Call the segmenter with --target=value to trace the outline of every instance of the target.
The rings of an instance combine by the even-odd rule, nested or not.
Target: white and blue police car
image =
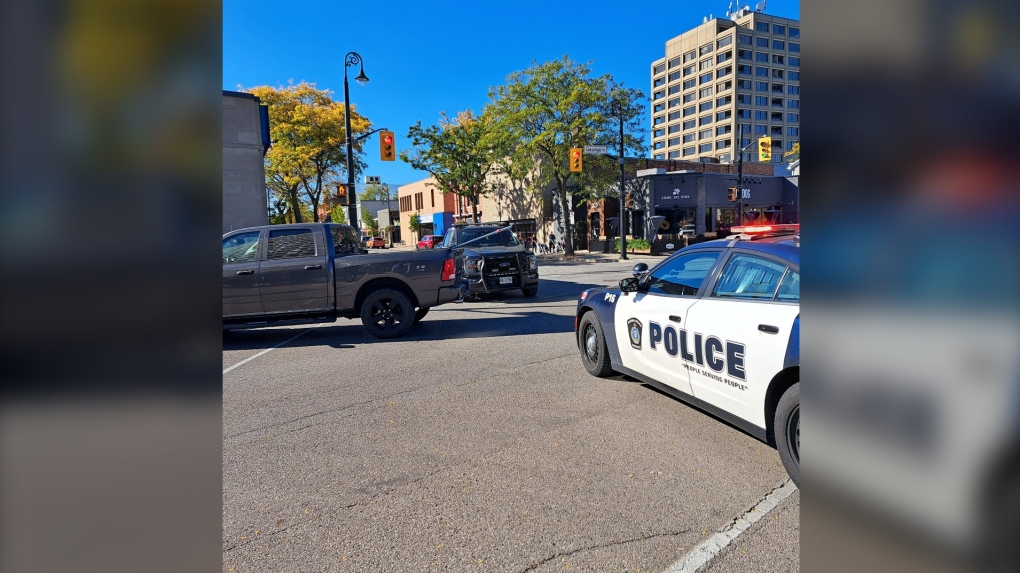
[[[575,319],[577,342],[583,365],[593,376],[604,377],[617,373],[633,377],[723,419],[777,448],[781,459],[792,480],[799,485],[799,236],[759,236],[740,234],[727,239],[702,242],[683,248],[649,270],[645,262],[635,265],[632,278],[621,279],[619,289],[591,288],[580,294]]]

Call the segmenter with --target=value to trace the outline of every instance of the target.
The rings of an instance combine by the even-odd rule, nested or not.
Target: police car
[[[799,485],[799,236],[764,236],[775,229],[764,227],[733,228],[737,236],[687,246],[649,270],[645,263],[638,263],[633,270],[634,277],[621,280],[618,289],[592,288],[581,293],[574,322],[582,364],[592,375],[603,377],[616,373],[628,375],[716,415],[777,448],[779,455],[792,480]]]

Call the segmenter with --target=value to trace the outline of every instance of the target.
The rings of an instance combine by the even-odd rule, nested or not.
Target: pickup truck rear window
[[[309,257],[317,256],[315,242],[310,229],[285,229],[270,231],[268,242],[268,253],[267,258],[271,260],[278,259]]]

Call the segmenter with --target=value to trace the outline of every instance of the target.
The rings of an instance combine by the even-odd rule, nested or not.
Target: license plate
[[[499,284],[512,284],[513,282],[513,277],[500,277],[499,280]]]

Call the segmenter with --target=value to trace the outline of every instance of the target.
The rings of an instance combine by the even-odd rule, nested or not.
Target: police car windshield
[[[512,232],[508,230],[501,230],[497,227],[477,228],[464,228],[461,232],[459,238],[459,243],[463,244],[498,230],[499,232],[480,240],[471,242],[470,246],[515,246],[520,244]]]

